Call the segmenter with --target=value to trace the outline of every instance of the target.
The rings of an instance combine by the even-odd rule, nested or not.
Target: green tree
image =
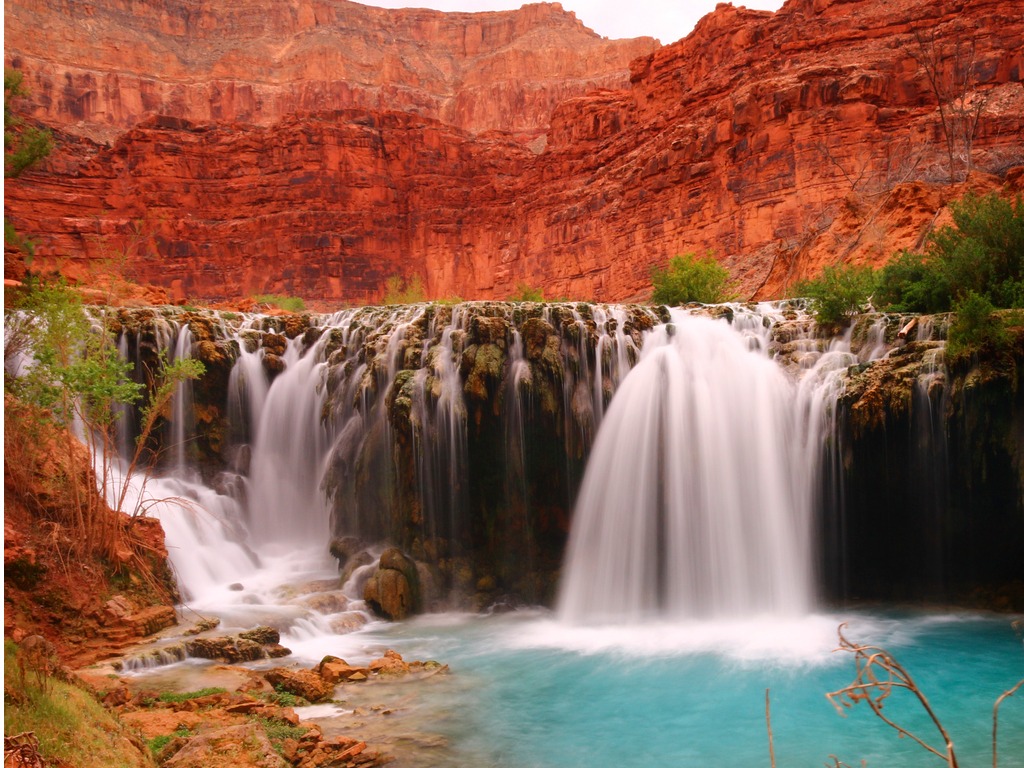
[[[945,272],[934,267],[922,253],[904,250],[897,253],[878,273],[874,300],[877,305],[899,312],[935,313],[948,310],[950,305],[950,289]]]
[[[1013,200],[1004,199],[994,192],[981,197],[970,194],[950,206],[954,224],[942,227],[930,236],[923,253],[899,252],[880,272],[876,301],[881,306],[899,311],[940,312],[947,311],[972,293],[985,298],[998,308],[1024,307],[1024,202],[1020,196]]]
[[[119,413],[115,405],[131,405],[142,399],[145,387],[129,378],[130,365],[120,357],[106,322],[106,308],[93,315],[86,312],[78,295],[61,281],[44,282],[31,279],[23,296],[5,311],[5,396],[5,413],[22,436],[43,443],[54,426],[68,433],[77,431],[83,435],[88,451],[68,438],[55,447],[68,482],[53,478],[71,496],[65,501],[66,519],[60,520],[73,531],[75,547],[114,558],[124,535],[120,520],[96,494],[82,493],[80,480],[97,472],[106,498],[116,459],[114,428]],[[200,361],[183,358],[152,372],[153,383],[142,411],[142,429],[129,465],[133,472],[148,455],[147,443],[179,382],[200,377],[205,372]],[[114,505],[114,512],[123,511],[127,489],[123,487]],[[25,458],[45,462],[47,456],[25,451]]]
[[[818,279],[801,281],[794,289],[796,295],[810,299],[810,308],[820,325],[839,326],[847,324],[852,316],[862,311],[870,298],[875,286],[875,275],[873,270],[868,266],[843,265],[834,267],[826,267]]]
[[[716,261],[710,253],[701,258],[692,253],[674,256],[665,267],[657,267],[652,270],[651,277],[654,290],[651,298],[654,303],[672,306],[693,302],[708,304],[720,303],[734,299],[736,295],[728,270]]]
[[[14,100],[27,96],[27,91],[24,86],[22,73],[13,69],[5,68],[4,89],[4,120],[5,178],[16,177],[52,152],[53,142],[51,133],[43,129],[26,126],[24,120],[14,114],[13,108]]]
[[[14,103],[16,99],[26,96],[28,91],[24,88],[22,73],[13,69],[5,68],[4,89],[4,122],[5,178],[15,178],[48,155],[52,150],[53,145],[52,136],[49,131],[33,127],[26,127],[24,121],[14,114]],[[11,222],[4,216],[5,243],[24,253],[27,266],[31,264],[34,254],[34,243],[19,233]]]

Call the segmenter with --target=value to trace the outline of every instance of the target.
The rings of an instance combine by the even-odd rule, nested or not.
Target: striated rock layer
[[[483,81],[490,66],[537,74],[526,62],[557,62],[585,38],[594,46],[579,55],[602,63],[616,51],[555,6],[528,6],[516,15],[377,11],[336,1],[328,5],[295,6],[285,47],[254,34],[245,46],[245,24],[226,25],[198,5],[141,4],[140,16],[179,45],[131,55],[160,64],[160,75],[133,79],[182,97],[154,98],[138,108],[116,108],[119,75],[88,88],[62,69],[68,60],[117,60],[89,39],[52,38],[47,49],[29,56],[30,11],[48,19],[57,6],[19,1],[7,15],[7,60],[27,70],[38,117],[62,130],[60,150],[46,166],[7,186],[7,216],[37,240],[37,260],[83,274],[98,260],[126,252],[130,275],[169,288],[176,298],[224,298],[272,291],[337,302],[379,301],[390,275],[421,276],[429,297],[503,298],[525,283],[553,296],[607,300],[641,299],[649,289],[650,268],[681,252],[710,250],[731,270],[743,297],[775,297],[830,263],[883,263],[896,248],[919,246],[949,201],[969,190],[1022,189],[1024,156],[1024,17],[1009,3],[994,1],[791,0],[776,14],[721,5],[684,40],[638,56],[625,87],[570,93],[563,83],[584,80],[554,66],[549,97],[531,102],[527,85],[509,101],[488,96],[529,75]],[[352,86],[305,78],[327,71],[325,40],[340,40],[343,12],[356,10],[405,30],[418,18],[437,49],[456,49],[469,63],[450,81],[409,52],[399,55],[417,88],[377,89],[378,102],[335,96]],[[345,52],[375,76],[384,76],[387,45],[360,30]],[[261,95],[262,112],[246,106],[240,70],[251,80],[274,61],[277,100]],[[81,137],[104,125],[127,129],[104,147]],[[493,54],[481,53],[492,23],[512,40]],[[407,95],[438,92],[458,80],[454,97],[410,105]],[[100,40],[103,18],[119,17],[107,2],[89,18]],[[565,97],[549,116],[530,109]],[[490,103],[499,119],[474,119]],[[303,27],[310,12],[322,27]],[[90,105],[78,117],[71,103]]]

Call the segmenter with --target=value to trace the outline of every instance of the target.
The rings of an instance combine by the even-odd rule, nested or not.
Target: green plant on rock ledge
[[[957,302],[953,307],[954,317],[948,329],[946,353],[949,361],[956,361],[983,352],[989,355],[998,355],[1007,349],[1010,343],[1010,335],[988,298],[971,290],[965,297]]]
[[[273,294],[263,294],[252,297],[257,303],[268,305],[289,312],[297,313],[305,311],[306,308],[304,300],[300,297],[288,296]]]
[[[819,325],[837,327],[847,325],[853,316],[864,310],[872,294],[875,284],[874,270],[866,266],[842,265],[833,267],[826,267],[819,278],[800,282],[794,288],[794,294],[810,299],[810,308]]]
[[[693,302],[713,304],[734,300],[736,292],[727,269],[717,262],[709,252],[703,258],[690,253],[673,257],[666,267],[657,267],[652,270],[651,277],[653,286],[652,303],[673,306]]]
[[[383,301],[383,305],[417,304],[426,300],[426,292],[419,274],[408,278],[398,275],[393,275],[386,280]]]
[[[524,282],[518,282],[514,292],[508,296],[507,300],[511,302],[544,302],[544,294],[542,289],[531,286]]]

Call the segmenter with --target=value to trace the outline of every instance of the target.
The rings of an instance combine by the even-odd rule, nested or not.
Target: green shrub
[[[810,307],[819,325],[838,326],[847,324],[852,316],[862,311],[872,294],[875,284],[875,273],[869,266],[842,265],[837,267],[826,267],[818,279],[802,281],[794,289],[797,295],[810,299]]]
[[[926,260],[924,254],[904,250],[896,254],[877,274],[877,284],[873,297],[876,305],[898,312],[908,312],[931,313],[947,311],[950,307],[950,290],[944,271],[936,268]]]
[[[691,253],[673,257],[666,267],[657,267],[652,270],[651,277],[654,288],[652,299],[653,303],[673,306],[693,302],[708,304],[721,303],[735,298],[735,290],[727,270],[713,258],[710,253],[701,258]]]
[[[515,302],[544,302],[543,289],[533,287],[523,282],[517,284],[515,292],[508,296],[508,301]]]
[[[952,299],[965,297],[971,291],[986,296],[998,307],[1024,306],[1021,285],[1024,278],[1024,201],[1018,196],[1015,201],[1006,200],[993,193],[980,197],[970,194],[950,206],[954,223],[935,232],[929,240],[928,254],[946,274]]]
[[[425,302],[426,293],[421,279],[418,274],[408,278],[397,275],[393,275],[386,280],[383,304],[387,305],[410,304]]]
[[[32,127],[26,127],[23,120],[13,114],[12,104],[15,99],[26,96],[28,92],[24,87],[22,73],[16,70],[5,68],[4,83],[4,133],[5,155],[5,178],[16,177],[51,153],[53,146],[53,139],[49,131]]]
[[[269,305],[287,312],[297,313],[305,311],[306,307],[304,301],[301,297],[295,297],[272,294],[256,295],[254,299],[257,303]]]
[[[980,352],[991,354],[998,353],[1006,348],[1009,343],[1009,334],[1001,321],[994,313],[994,306],[988,298],[971,290],[963,299],[958,300],[954,307],[955,315],[950,325],[947,336],[947,356],[952,360],[968,357]]]
[[[950,206],[954,223],[939,229],[929,237],[924,253],[900,252],[880,272],[876,302],[879,306],[898,311],[941,312],[950,310],[956,302],[974,293],[988,299],[994,306],[1004,308],[1024,307],[1024,202],[1019,196],[1011,202],[992,193],[981,197],[970,194]]]

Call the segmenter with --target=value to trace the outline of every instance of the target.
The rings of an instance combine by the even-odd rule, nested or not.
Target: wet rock
[[[276,668],[264,673],[265,679],[277,689],[288,692],[314,703],[328,699],[333,692],[333,685],[311,670],[299,669]]]
[[[276,630],[266,627],[260,627],[238,635],[213,638],[198,638],[186,641],[184,647],[189,656],[231,663],[251,661],[269,657],[274,658],[290,654],[289,650],[279,645],[279,635]]]
[[[354,681],[353,678],[366,680],[371,670],[367,667],[360,667],[350,665],[342,659],[328,656],[318,667],[317,672],[325,681],[332,685],[344,682]]]
[[[414,561],[396,548],[390,548],[381,555],[378,568],[366,583],[364,590],[364,599],[374,612],[389,620],[402,620],[422,610],[422,601],[420,593],[417,567]]]
[[[276,629],[266,626],[259,626],[239,633],[238,637],[256,642],[262,645],[275,644],[280,643],[280,634]]]
[[[383,657],[370,661],[369,668],[371,672],[384,676],[402,676],[408,674],[410,670],[410,666],[403,659],[401,655],[392,650],[388,650]]]
[[[344,536],[331,539],[329,546],[329,553],[338,560],[340,568],[344,568],[349,559],[365,549],[365,545],[363,541],[357,537],[353,536]]]

